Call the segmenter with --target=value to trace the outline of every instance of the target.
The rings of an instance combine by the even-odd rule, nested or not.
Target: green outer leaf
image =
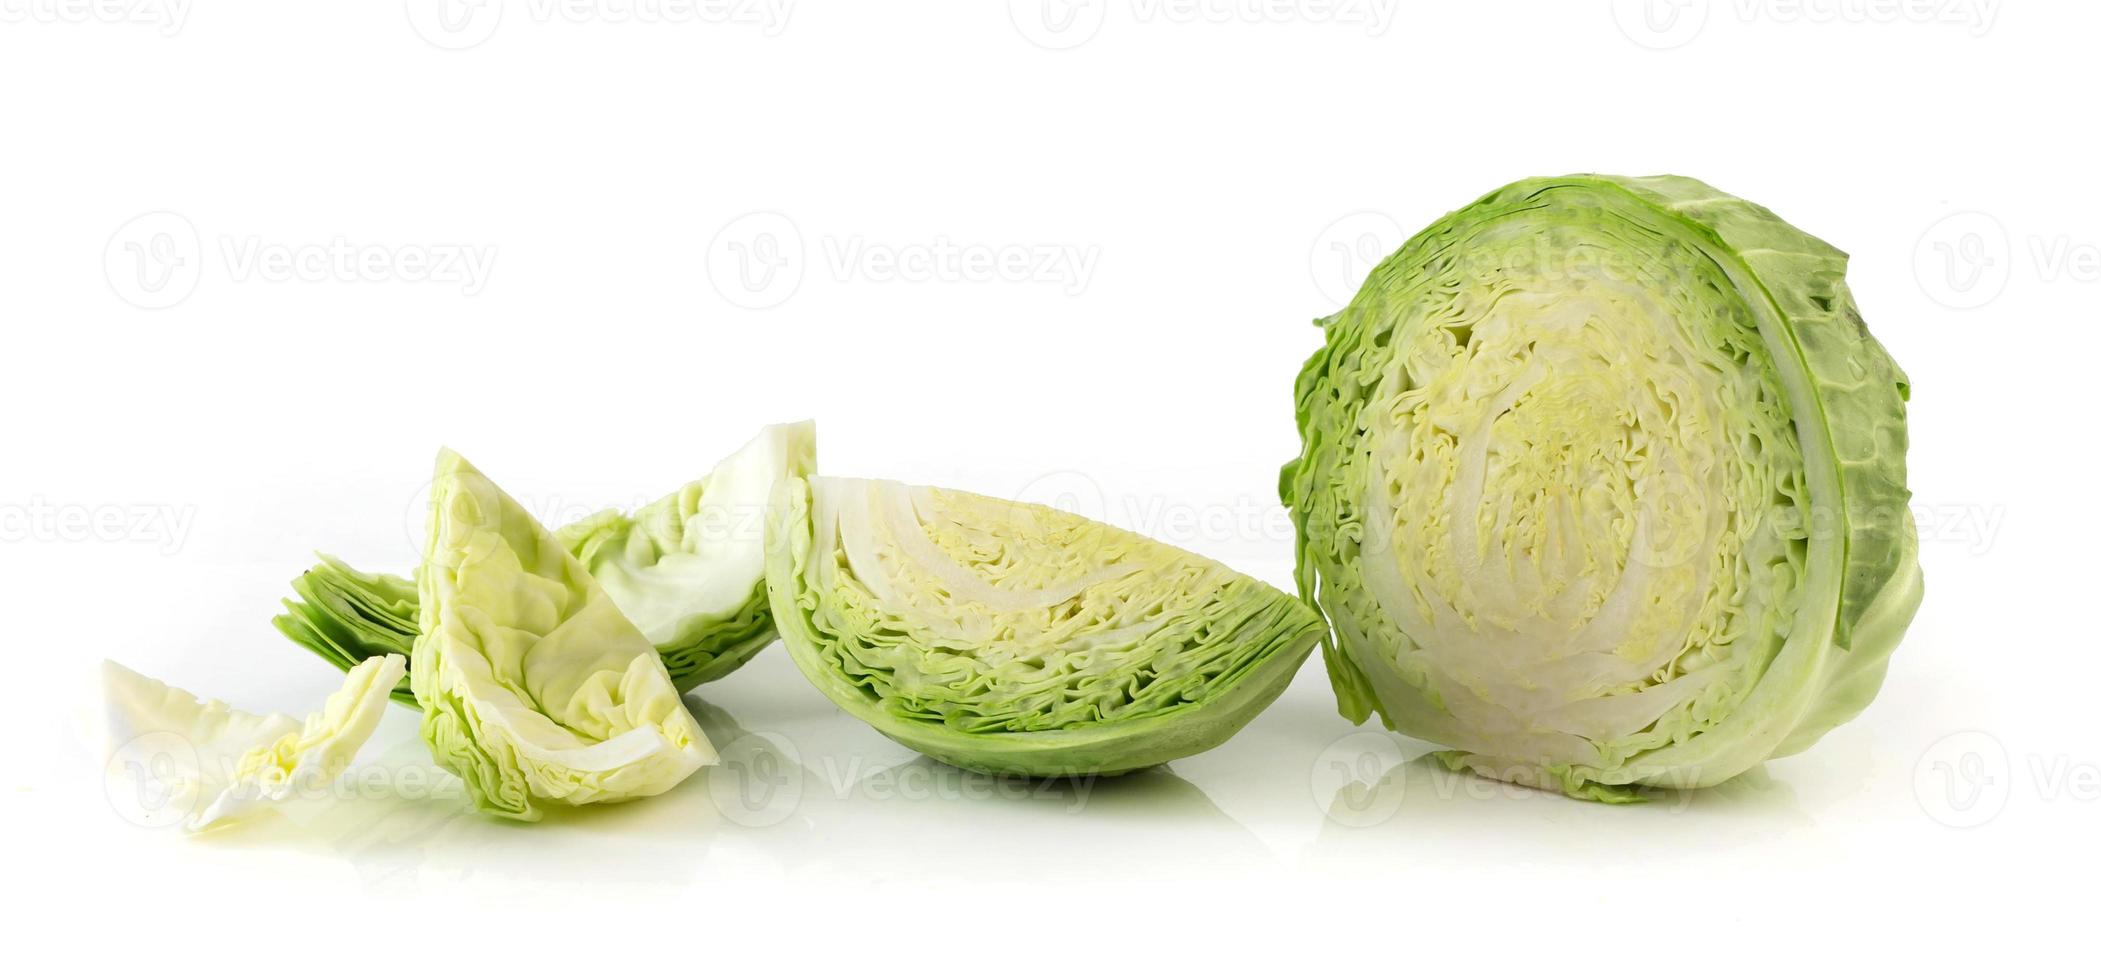
[[[1869,332],[1845,281],[1847,254],[1791,226],[1767,209],[1685,177],[1659,176],[1639,179],[1616,178],[1618,185],[1642,200],[1682,219],[1689,231],[1704,236],[1711,252],[1740,264],[1733,272],[1746,288],[1760,287],[1792,340],[1813,385],[1820,432],[1828,435],[1840,475],[1847,570],[1834,630],[1837,643],[1846,647],[1872,604],[1907,568],[1915,572],[1916,531],[1911,524],[1904,458],[1908,446],[1905,405],[1909,392],[1909,379]]]
[[[897,742],[952,766],[991,773],[1053,777],[1121,774],[1204,751],[1225,741],[1277,698],[1318,640],[1322,625],[1313,610],[1282,592],[1241,576],[1233,585],[1250,595],[1247,621],[1275,623],[1263,628],[1235,674],[1221,678],[1199,699],[1112,721],[1074,721],[1032,730],[973,730],[925,717],[895,695],[878,695],[879,685],[819,621],[834,613],[828,597],[812,586],[813,532],[811,489],[806,481],[795,479],[782,483],[768,519],[767,583],[784,644],[805,676],[840,707]],[[945,654],[971,657],[971,650],[943,650]],[[916,640],[891,636],[893,640],[912,647]],[[998,534],[1001,529],[978,527],[975,531]]]
[[[1780,652],[1730,716],[1706,730],[1603,771],[1577,766],[1544,766],[1513,777],[1510,761],[1450,752],[1444,760],[1589,798],[1617,797],[1623,785],[1700,786],[1720,782],[1770,757],[1799,751],[1865,707],[1878,689],[1889,656],[1920,603],[1921,583],[1903,462],[1908,381],[1866,329],[1843,280],[1846,255],[1778,219],[1770,211],[1685,177],[1576,176],[1525,180],[1502,188],[1427,228],[1374,270],[1348,310],[1320,321],[1328,342],[1302,368],[1296,389],[1303,453],[1280,473],[1280,491],[1299,531],[1297,579],[1301,594],[1324,605],[1359,585],[1351,563],[1337,549],[1361,533],[1359,518],[1323,502],[1331,467],[1363,437],[1352,407],[1366,394],[1343,368],[1379,354],[1391,332],[1384,305],[1472,224],[1515,213],[1538,223],[1608,220],[1611,214],[1639,214],[1644,225],[1664,229],[1721,269],[1750,311],[1787,396],[1801,450],[1813,522],[1800,615]],[[1440,709],[1435,691],[1419,690],[1403,703],[1382,703],[1365,670],[1385,670],[1387,650],[1357,649],[1338,630],[1323,639],[1340,713],[1360,723],[1375,709],[1388,726],[1430,737],[1453,735],[1426,719]],[[1572,194],[1585,203],[1561,207]]]
[[[1923,583],[1906,475],[1908,378],[1869,331],[1845,281],[1847,254],[1791,226],[1769,210],[1683,176],[1619,180],[1627,190],[1705,234],[1714,253],[1740,264],[1731,272],[1747,288],[1755,282],[1772,306],[1774,335],[1791,337],[1814,396],[1816,426],[1798,421],[1798,430],[1823,434],[1836,469],[1842,570],[1831,650],[1804,678],[1800,715],[1767,755],[1774,758],[1803,751],[1829,730],[1861,713],[1879,690],[1890,657],[1923,600]],[[1702,754],[1689,750],[1654,760],[1654,764],[1681,767]],[[1723,766],[1748,768],[1759,760],[1740,752]]]

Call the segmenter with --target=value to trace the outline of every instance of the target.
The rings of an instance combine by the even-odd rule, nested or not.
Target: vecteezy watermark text
[[[1965,829],[1983,826],[2000,815],[2019,789],[2038,803],[2070,802],[2091,804],[2101,800],[2101,763],[2058,752],[2020,753],[2019,762],[1998,737],[1982,731],[1964,731],[1942,737],[1921,754],[1914,767],[1914,793],[1921,810],[1934,821],[1950,828]]]
[[[1109,20],[1112,7],[1120,11],[1116,19],[1139,25],[1269,25],[1295,23],[1334,25],[1360,30],[1371,38],[1386,34],[1395,20],[1399,0],[1113,0],[1009,0],[1009,14],[1018,33],[1037,46],[1053,50],[1072,49],[1094,38]]]
[[[329,805],[360,801],[461,801],[466,797],[462,781],[431,763],[354,765],[335,776],[322,778],[317,770],[300,770],[287,781],[264,784],[237,778],[241,759],[206,752],[186,735],[171,730],[144,733],[115,748],[103,767],[105,798],[120,818],[138,827],[153,829],[173,827],[199,816],[211,805],[269,800],[280,804]],[[225,799],[205,797],[206,787],[224,787]]]
[[[1050,802],[1073,814],[1084,809],[1099,777],[1082,771],[1068,776],[997,775],[961,769],[926,759],[904,764],[874,764],[861,756],[827,757],[807,763],[793,740],[776,732],[743,733],[721,748],[719,763],[706,772],[708,791],[719,812],[736,824],[756,828],[776,825],[797,813],[816,793],[819,798],[874,801],[991,800]]]
[[[498,255],[495,245],[446,242],[375,243],[355,241],[341,234],[321,241],[279,241],[256,235],[219,234],[210,253],[195,225],[186,216],[166,211],[146,213],[126,222],[113,233],[104,248],[104,272],[112,291],[125,301],[145,309],[165,309],[181,303],[195,291],[215,259],[222,278],[229,283],[321,284],[390,283],[454,287],[464,296],[477,296],[488,284]]]
[[[755,545],[763,542],[766,512],[765,503],[724,503],[705,501],[680,517],[680,534],[688,543],[716,546],[735,543]],[[549,493],[520,492],[512,498],[543,527],[560,528],[603,514],[632,514],[658,499],[643,496],[609,499]],[[402,512],[406,542],[420,551],[426,544],[433,488],[450,476],[420,485],[409,497]]]
[[[1659,50],[1678,48],[1692,42],[1718,14],[1732,17],[1740,23],[1887,25],[1919,25],[1957,29],[1975,38],[1989,32],[1997,21],[2002,0],[1610,0],[1614,21],[1625,36],[1643,47]]]
[[[253,236],[223,236],[219,243],[225,266],[232,281],[301,282],[353,282],[458,283],[463,295],[474,296],[486,285],[496,257],[494,247],[439,243],[435,244],[379,245],[354,243],[339,235],[325,243],[280,243]]]
[[[1229,499],[1196,500],[1158,493],[1110,493],[1091,475],[1075,470],[1060,470],[1035,476],[1004,496],[1021,502],[1047,506],[1092,520],[1121,527],[1180,547],[1203,548],[1242,543],[1288,542],[1294,539],[1295,529],[1285,508],[1273,497],[1242,496]]]
[[[1436,752],[1408,759],[1397,736],[1383,731],[1354,731],[1333,740],[1318,754],[1310,770],[1310,790],[1314,804],[1330,822],[1348,827],[1363,828],[1382,824],[1394,817],[1410,798],[1418,804],[1552,798],[1562,794],[1538,787],[1557,761],[1543,758],[1532,764],[1468,762],[1464,765],[1446,764]],[[1695,792],[1648,789],[1640,791],[1643,799],[1676,813],[1695,805]]]
[[[0,543],[142,543],[158,545],[164,555],[180,550],[194,524],[196,507],[187,505],[54,503],[39,496],[22,503],[0,503]]]
[[[796,0],[526,0],[507,4],[501,0],[404,0],[408,21],[415,33],[434,46],[448,50],[465,50],[491,39],[507,17],[536,25],[631,25],[677,27],[692,25],[751,28],[768,37],[779,35],[787,26]]]
[[[860,233],[830,233],[817,236],[817,271],[835,282],[986,284],[1010,284],[1053,288],[1070,297],[1086,291],[1099,266],[1100,246],[1050,242],[972,242],[939,235],[923,240],[879,240]],[[795,295],[811,270],[811,251],[797,222],[778,212],[755,212],[726,223],[710,243],[706,257],[709,279],[723,299],[750,310],[779,306]]]
[[[186,25],[192,0],[0,0],[0,24],[36,24],[59,25],[101,24],[147,27],[163,37],[173,37]]]
[[[1663,279],[1672,272],[1635,254],[1599,246],[1564,248],[1537,237],[1497,243],[1482,243],[1472,251],[1473,267],[1497,278],[1547,283],[1599,281],[1655,287],[1668,285]],[[1390,216],[1373,210],[1349,214],[1332,221],[1315,236],[1308,254],[1312,281],[1324,299],[1337,309],[1351,302],[1369,275],[1401,248],[1407,238],[1400,224]]]
[[[1997,300],[2019,272],[2037,283],[2101,284],[2101,242],[2081,240],[2064,233],[2013,234],[1995,215],[1973,210],[1952,213],[1934,222],[1920,236],[1914,248],[1913,264],[1916,280],[1927,296],[1944,307],[1957,310],[1976,309]]]

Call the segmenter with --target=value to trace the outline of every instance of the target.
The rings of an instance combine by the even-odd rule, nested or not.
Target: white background
[[[166,971],[358,972],[531,966],[712,974],[843,966],[882,973],[1077,972],[1209,960],[1299,972],[1310,957],[1358,975],[1804,971],[1911,964],[2009,972],[2090,959],[2100,794],[2091,441],[2101,230],[2094,183],[2095,4],[2036,0],[1425,3],[790,2],[783,6],[469,5],[205,3],[0,0],[0,418],[0,589],[7,611],[5,866],[18,956]],[[776,650],[691,702],[721,745],[756,732],[803,762],[787,791],[751,803],[713,771],[654,801],[515,826],[454,815],[443,801],[370,799],[199,840],[128,824],[107,796],[93,669],[105,656],[252,710],[307,711],[338,679],[266,622],[316,547],[377,568],[410,566],[418,496],[435,449],[452,445],[551,520],[641,500],[693,477],[765,422],[817,417],[824,468],[1068,503],[1286,584],[1291,548],[1273,482],[1295,447],[1290,385],[1326,314],[1410,231],[1512,178],[1583,171],[1689,174],[1759,202],[1853,254],[1851,282],[1871,326],[1912,377],[1912,466],[1929,596],[1874,706],[1812,750],[1690,799],[1613,809],[1432,775],[1419,746],[1339,719],[1316,656],[1277,706],[1223,748],[1129,780],[1021,800],[922,760],[836,713]],[[412,713],[395,708],[365,758],[407,767],[421,759]],[[1358,771],[1381,784],[1331,816],[1338,790]]]

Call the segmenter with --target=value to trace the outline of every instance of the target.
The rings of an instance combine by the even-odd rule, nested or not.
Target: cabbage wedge
[[[763,583],[763,515],[775,482],[785,476],[808,476],[815,469],[815,425],[805,422],[770,426],[704,477],[629,515],[611,509],[557,530],[562,546],[578,556],[621,610],[640,627],[662,657],[680,691],[726,676],[772,642],[774,635]],[[416,582],[398,575],[364,573],[325,554],[321,562],[292,582],[297,595],[272,622],[284,635],[343,670],[376,655],[411,654],[417,635],[418,603]],[[414,696],[405,684],[395,691],[395,700],[414,706]]]
[[[410,662],[412,689],[425,714],[421,733],[439,764],[462,778],[479,810],[514,819],[538,820],[544,803],[582,805],[662,794],[716,755],[688,710],[656,649],[576,557],[522,507],[456,453],[440,454],[433,486],[426,561],[419,572],[419,633]]]
[[[1325,656],[1342,714],[1359,723],[1375,711],[1397,731],[1452,747],[1445,764],[1582,798],[1631,801],[1642,787],[1712,786],[1773,757],[1800,751],[1868,705],[1922,594],[1905,468],[1907,378],[1867,330],[1845,283],[1846,255],[1759,207],[1688,178],[1579,175],[1516,182],[1431,225],[1376,268],[1346,310],[1318,322],[1327,343],[1307,361],[1295,387],[1303,454],[1284,468],[1280,485],[1299,532],[1299,588],[1331,621]]]
[[[1053,509],[955,491],[868,480],[815,478],[784,480],[769,520],[767,580],[776,623],[796,665],[830,699],[883,734],[938,761],[982,772],[1043,776],[1113,775],[1201,752],[1225,741],[1278,696],[1323,633],[1319,617],[1300,600],[1219,564],[1129,532]]]
[[[192,833],[235,821],[295,798],[322,794],[349,766],[377,726],[388,702],[388,693],[406,670],[406,660],[398,655],[366,660],[349,670],[340,689],[303,722],[282,714],[252,715],[215,700],[207,701],[107,660],[104,664],[103,679],[113,748],[120,759],[129,751],[147,749],[133,777],[154,784],[138,786],[142,818],[156,823],[167,817]]]

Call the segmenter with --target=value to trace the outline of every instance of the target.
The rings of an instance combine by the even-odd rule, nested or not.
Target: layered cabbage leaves
[[[749,660],[775,638],[763,584],[763,516],[775,482],[786,476],[809,476],[815,468],[815,426],[806,422],[770,426],[703,477],[629,515],[609,509],[557,530],[561,545],[579,558],[621,610],[640,627],[658,651],[680,691],[721,678]],[[418,583],[402,576],[362,572],[325,554],[321,562],[292,582],[297,596],[272,623],[286,636],[344,670],[375,656],[412,653],[418,630]],[[406,683],[393,693],[397,702],[416,704]]]
[[[1120,529],[1050,508],[941,489],[870,480],[814,478],[784,480],[768,522],[768,579],[775,621],[797,667],[839,706],[891,738],[942,762],[984,772],[1046,776],[1112,774],[1145,767],[1212,748],[1231,736],[1278,696],[1323,633],[1319,617],[1302,601],[1217,563]]]

